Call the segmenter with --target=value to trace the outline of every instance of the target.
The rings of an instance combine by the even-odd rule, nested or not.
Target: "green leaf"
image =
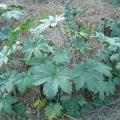
[[[117,69],[120,69],[120,62],[118,62],[116,66]]]
[[[14,110],[17,114],[19,116],[23,118],[25,114],[27,108],[26,107],[26,106],[21,103],[19,103],[14,106]]]
[[[57,94],[59,85],[58,81],[55,79],[53,80],[47,81],[44,85],[43,90],[46,96],[50,97],[51,98],[55,96]]]
[[[81,107],[87,104],[87,102],[83,96],[81,94],[78,98],[78,103]]]
[[[89,61],[82,62],[79,64],[75,65],[75,73],[76,75],[74,76],[75,78],[76,89],[78,90],[79,89],[86,86],[87,89],[94,92],[96,91],[96,86],[98,82],[99,81],[103,81],[104,79],[104,75],[108,77],[111,77],[112,76],[110,70],[111,72],[111,68],[106,65],[103,64],[93,60],[87,60]]]
[[[83,115],[87,114],[89,112],[94,109],[94,106],[90,103],[85,106],[83,107],[82,108],[80,111],[80,114]]]
[[[79,15],[83,15],[86,11],[86,9],[78,7],[76,9],[76,14]]]
[[[106,25],[106,21],[107,23],[106,19],[103,19],[98,26],[98,30],[97,31],[101,33],[104,33]]]
[[[0,52],[0,68],[4,63],[7,64],[8,60],[8,58],[6,54],[2,52]]]
[[[21,24],[17,29],[20,29],[22,31],[28,31],[30,27],[33,22],[33,20],[37,19],[34,17],[29,17],[26,21]]]
[[[58,103],[55,104],[51,103],[46,107],[45,112],[45,113],[49,120],[52,120],[57,117],[61,115],[63,107],[62,109],[62,106]]]
[[[91,28],[88,26],[84,26],[80,28],[80,32],[82,32],[88,36],[92,35],[91,34]]]
[[[115,86],[120,86],[120,79],[116,77],[116,78],[113,79],[113,82]]]
[[[52,13],[50,10],[45,10],[42,14],[42,18],[44,19],[48,19],[49,17]]]
[[[107,36],[107,33],[109,37],[120,37],[120,21],[116,21],[112,19],[103,19],[99,25],[98,28],[98,32],[105,33]]]
[[[31,59],[24,61],[27,63],[25,64],[32,65],[39,65],[49,63],[51,62],[50,59],[51,61],[50,57],[41,53],[40,55],[36,57],[32,57]]]
[[[0,111],[3,112],[1,111],[9,113],[13,112],[12,111],[12,104],[16,103],[18,100],[16,97],[12,96],[8,96],[2,95],[0,92]]]
[[[120,37],[111,37],[113,38],[105,36],[103,33],[96,33],[96,37],[102,42],[109,43],[111,45],[117,46],[120,47]]]
[[[25,40],[23,46],[23,52],[25,53],[25,57],[29,60],[33,55],[36,57],[38,57],[41,53],[42,52],[47,52],[48,53],[53,52],[53,48],[49,45],[48,41],[46,41],[46,40],[42,35],[40,36],[36,36],[31,40]]]
[[[8,8],[7,4],[2,4],[1,2],[0,7],[0,9],[6,10]]]
[[[112,68],[109,66],[99,62],[93,60],[93,61],[90,62],[95,65],[95,70],[101,73],[107,77],[111,78],[112,76],[111,72]]]
[[[13,3],[7,6],[11,9],[15,9],[24,10],[25,8],[25,6],[18,4]]]
[[[29,72],[27,73],[23,73],[25,72],[17,74],[16,78],[16,82],[14,83],[18,86],[18,90],[23,94],[27,89],[27,88],[32,86],[32,77],[30,73]]]
[[[59,63],[63,64],[67,62],[69,63],[71,59],[72,55],[71,56],[70,50],[67,49],[63,47],[59,47],[61,48],[58,48],[54,51],[53,56],[54,54],[53,61],[57,64],[61,64]]]
[[[73,36],[73,42],[72,43],[75,48],[80,52],[83,54],[85,54],[89,49],[90,51],[90,46],[89,45],[85,43],[85,38],[81,36]]]
[[[47,19],[43,19],[39,21],[43,23],[41,24],[40,22],[40,26],[39,24],[36,28],[29,29],[31,30],[28,30],[34,34],[40,34],[41,33],[51,26],[51,27],[55,27],[58,23],[60,21],[64,20],[64,16],[62,15],[57,16],[59,15],[54,16],[56,17],[52,16],[48,16],[50,17]]]
[[[66,27],[67,29],[72,31],[77,30],[81,29],[80,28],[80,24],[76,22],[72,21],[68,21],[70,22],[67,22],[67,26]]]
[[[49,64],[45,64],[38,66],[33,67],[31,70],[31,71],[33,75],[33,85],[39,85],[44,84],[43,89],[46,96],[48,96],[48,98],[52,98],[53,97],[57,94],[58,90],[58,87],[60,87],[63,91],[67,93],[71,93],[72,89],[72,83],[70,82],[71,78],[72,74],[71,76],[71,71],[65,68],[55,66],[54,64],[50,63]]]
[[[117,52],[116,54],[114,54],[110,56],[110,59],[112,62],[116,61],[114,62],[119,62],[120,60],[120,56]]]
[[[1,91],[5,91],[10,92],[13,90],[15,84],[17,72],[16,71],[13,71],[0,75],[0,84],[1,88],[0,86]]]
[[[64,10],[64,15],[65,19],[69,20],[73,20],[75,16],[76,12],[74,8],[69,8],[71,7],[66,6]]]
[[[112,0],[112,3],[115,4],[120,4],[120,0]]]
[[[2,41],[8,39],[11,29],[10,27],[2,27],[0,33],[0,41]]]
[[[66,6],[64,10],[64,15],[67,20],[74,20],[75,16],[78,15],[82,15],[87,11],[84,9],[79,7],[75,8],[70,7]]]
[[[24,31],[28,31],[29,28],[35,18],[33,17],[28,18],[24,23],[21,24],[21,25],[10,32],[7,44],[8,48],[8,49],[12,49],[13,47],[14,40],[15,42],[17,40],[20,33]]]
[[[97,60],[98,59],[100,61],[108,62],[109,60],[110,52],[107,50],[103,50],[99,52]]]
[[[19,34],[21,30],[22,29],[17,28],[13,30],[12,30],[9,35],[7,44],[8,48],[8,50],[11,49],[13,49],[13,45],[14,41],[16,41],[18,38]]]
[[[45,107],[47,103],[47,99],[46,98],[44,99],[39,99],[34,102],[34,107],[44,108]]]
[[[21,17],[22,16],[25,14],[21,11],[15,10],[11,10],[13,11],[9,11],[2,14],[2,16],[8,19],[12,19],[12,18],[16,20],[19,20]]]
[[[78,103],[79,99],[75,96],[70,97],[68,98],[67,96],[65,100],[65,97],[63,101],[62,100],[62,105],[64,108],[67,114],[73,117],[79,116],[80,114],[80,110],[79,101]]]
[[[108,50],[111,52],[118,52],[116,51],[120,48],[117,46],[109,45]]]
[[[107,95],[107,96],[111,94],[114,95],[115,87],[113,82],[109,81],[99,81],[96,86],[97,90],[98,93],[99,91],[99,97],[102,101],[103,100],[105,99],[105,95]]]
[[[120,21],[110,20],[107,22],[107,26],[109,26],[111,31],[113,31],[111,33],[111,37],[120,37]]]

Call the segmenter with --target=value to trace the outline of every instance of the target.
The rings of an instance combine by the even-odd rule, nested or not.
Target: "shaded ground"
[[[78,18],[76,20],[82,24],[92,27],[92,31],[93,33],[95,32],[99,22],[100,22],[102,18],[108,18],[119,19],[120,21],[120,6],[115,6],[109,3],[109,0],[85,0],[83,3],[83,0],[73,0],[70,4],[73,6],[78,7],[82,7],[87,9],[87,11],[85,15]],[[12,2],[24,4],[26,6],[27,10],[26,15],[27,17],[32,15],[41,17],[42,13],[46,10],[50,10],[54,15],[56,14],[61,15],[59,14],[63,14],[64,4],[65,4],[65,0],[41,0],[41,2],[39,2],[36,0],[34,2],[34,4],[32,0],[1,0],[1,2],[8,3]],[[69,116],[66,116],[66,118],[62,118],[61,120],[120,120],[120,96],[119,92],[117,92],[116,97],[112,98],[114,99],[112,103],[111,102],[109,106],[99,106],[98,104],[98,108],[92,111],[86,115],[80,118],[76,119]],[[64,31],[63,24],[61,24],[60,23],[59,28],[53,28],[49,30],[49,28],[46,32],[49,39],[58,45],[62,44],[66,37],[63,38],[61,35],[61,30],[63,35],[65,34]],[[25,120],[44,120],[43,115],[44,114],[39,111],[36,112],[38,113],[32,114],[33,115],[28,114]],[[1,120],[15,120],[14,116],[11,116],[13,117],[4,114],[0,119]],[[26,96],[26,99],[27,101],[31,100],[34,94],[30,93],[29,95],[29,92]],[[89,43],[92,44],[93,47],[95,47],[99,46],[99,44],[93,41]]]

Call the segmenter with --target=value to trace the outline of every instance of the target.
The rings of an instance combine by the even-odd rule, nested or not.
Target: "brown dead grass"
[[[120,19],[120,12],[116,13],[117,9],[117,7],[108,3],[108,2],[101,0],[84,0],[84,3],[83,0],[73,0],[71,6],[77,7],[81,7],[87,9],[87,11],[85,15],[77,18],[77,21],[84,25],[87,25],[91,27],[92,29],[92,33],[94,34],[97,28],[98,24],[101,20],[103,18],[107,18]],[[58,14],[59,15],[63,13],[64,6],[61,1],[59,2],[58,2],[54,0],[47,0],[51,2],[44,2],[38,3],[34,1],[34,3],[33,4],[32,0],[1,0],[1,2],[6,3],[18,3],[23,4],[25,5],[27,9],[26,16],[38,16],[41,20],[41,17],[42,13],[46,10],[50,10],[54,15]],[[68,120],[103,120],[120,120],[120,116],[119,112],[120,108],[117,107],[118,112],[115,112],[115,107],[111,110],[111,108],[107,107],[107,111],[104,106],[103,107],[98,109],[98,110],[90,112],[91,113],[87,115],[82,118],[77,118],[79,119],[72,118],[69,116],[66,118],[61,120],[67,120],[68,117]],[[63,24],[62,23],[58,25],[60,26],[55,28],[50,28],[46,31],[45,32],[48,38],[57,45],[59,46],[59,45],[63,44],[63,43],[66,38],[66,37],[61,36],[61,34],[65,35],[64,30]],[[41,116],[41,115],[39,111],[37,114],[28,114],[25,120],[45,120],[42,115],[42,119]],[[89,41],[89,45],[90,44],[96,49],[97,47],[97,49],[101,47],[101,45],[94,41]],[[11,116],[3,115],[3,116],[0,120],[14,120],[14,114],[11,118]],[[119,106],[120,101],[119,98],[116,105],[113,106]],[[31,97],[31,93],[27,92],[29,93],[25,96]],[[107,113],[107,117],[105,116],[105,112]],[[117,117],[114,116],[118,115],[117,116]],[[62,30],[62,34],[61,32]],[[33,93],[32,95],[34,95]]]

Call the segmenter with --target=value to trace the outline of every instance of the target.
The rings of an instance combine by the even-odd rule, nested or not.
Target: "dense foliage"
[[[43,19],[39,21],[35,18],[31,17],[26,20],[17,27],[13,25],[17,21],[19,24],[19,20],[24,14],[24,7],[20,5],[14,5],[0,4],[0,14],[1,19],[7,21],[7,25],[3,24],[0,30],[0,44],[1,42],[0,51],[0,67],[3,69],[0,73],[0,112],[12,113],[13,112],[20,117],[23,118],[25,113],[28,108],[26,103],[22,99],[25,93],[31,90],[37,90],[39,95],[41,96],[40,99],[35,98],[32,104],[34,107],[38,107],[41,109],[45,109],[46,116],[51,120],[59,116],[67,114],[71,116],[77,116],[82,115],[87,112],[94,107],[93,103],[97,101],[100,104],[104,104],[107,96],[114,95],[116,87],[120,85],[119,77],[120,69],[120,21],[105,19],[99,24],[97,33],[93,36],[91,32],[91,28],[87,26],[83,26],[77,22],[75,18],[80,15],[84,14],[86,10],[82,8],[74,8],[66,6],[64,10],[64,14],[59,16],[47,16]],[[70,43],[65,42],[62,46],[57,47],[46,38],[44,32],[47,28],[58,27],[59,22],[64,20],[64,24],[66,33],[66,37],[70,35],[71,39]],[[87,41],[92,39],[97,40],[106,46],[104,50],[100,50],[95,54],[94,60],[90,55],[94,49],[89,45]],[[79,56],[83,57],[87,56],[87,59],[83,60],[80,59],[77,63],[73,62],[74,57],[73,50],[77,52]],[[34,28],[30,26],[34,21],[39,23]],[[22,65],[23,70],[17,69]],[[28,33],[29,37],[26,36]]]

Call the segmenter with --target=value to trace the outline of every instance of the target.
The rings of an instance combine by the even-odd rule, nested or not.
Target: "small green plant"
[[[119,4],[120,2],[120,0],[112,0],[112,3],[115,4]]]
[[[48,120],[54,120],[52,119],[56,118],[62,114],[63,107],[58,103],[55,104],[51,103],[46,107],[46,111],[45,109],[46,113],[47,118],[48,116]]]

